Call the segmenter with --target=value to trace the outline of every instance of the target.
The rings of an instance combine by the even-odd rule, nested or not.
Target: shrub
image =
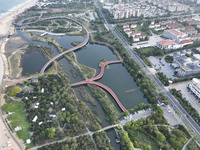
[[[9,96],[12,97],[14,97],[16,93],[17,92],[11,92]]]
[[[13,88],[14,93],[15,92],[17,92],[21,89],[18,87],[17,87]]]

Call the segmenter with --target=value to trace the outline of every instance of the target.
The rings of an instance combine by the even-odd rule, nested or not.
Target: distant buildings
[[[190,8],[188,5],[182,4],[176,1],[170,0],[147,0],[149,4],[150,2],[151,4],[163,9],[170,12],[175,12],[188,11]]]
[[[130,24],[124,24],[123,27],[124,32],[129,36],[127,37],[132,37],[134,42],[139,42],[141,40],[146,40],[144,39],[148,36],[146,35],[141,33],[141,31],[136,31],[138,30],[134,31],[134,30],[137,26],[137,24],[133,24],[129,25]]]
[[[120,19],[134,17],[138,17],[142,16],[145,17],[149,17],[162,16],[167,14],[167,12],[165,10],[161,9],[156,6],[154,6],[151,4],[150,4],[145,0],[141,0],[139,1],[135,1],[131,3],[125,4],[121,3],[117,4],[113,4],[112,6],[109,4],[103,4],[105,5],[104,8],[109,10],[109,11],[112,15],[113,13],[114,19]]]
[[[190,90],[199,98],[200,98],[200,83],[199,79],[193,78],[191,83],[189,85]]]

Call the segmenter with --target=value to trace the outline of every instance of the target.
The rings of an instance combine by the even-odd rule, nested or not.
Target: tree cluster
[[[62,142],[49,145],[39,148],[38,150],[84,150],[82,149],[87,150],[94,150],[95,148],[91,138],[89,135],[84,135],[86,136],[81,136],[77,138],[71,138],[69,137],[65,140],[67,141]]]
[[[101,131],[103,132],[98,132],[93,135],[95,141],[97,146],[97,149],[102,150],[114,150],[110,143],[110,142],[105,131]]]
[[[27,85],[32,86],[33,90],[28,92],[23,91],[16,96],[21,97],[25,107],[27,115],[27,119],[31,126],[30,127],[31,132],[33,132],[33,138],[36,143],[41,143],[44,141],[54,139],[61,139],[64,135],[73,136],[78,135],[86,131],[84,124],[80,117],[79,111],[76,107],[76,99],[72,98],[73,93],[69,86],[69,81],[61,74],[59,75],[53,75],[43,76],[39,77],[39,81],[37,83],[33,83],[27,82]],[[36,122],[32,121],[35,116],[39,117]],[[63,107],[66,110],[62,111]],[[39,123],[43,123],[40,126]],[[41,91],[44,90],[44,92]]]
[[[166,150],[180,150],[190,137],[186,130],[183,126],[176,126],[172,128],[167,124],[166,120],[163,116],[163,112],[161,108],[159,107],[157,107],[153,108],[155,109],[151,116],[146,118],[143,118],[137,121],[138,122],[132,121],[127,123],[124,127],[124,128],[127,132],[130,139],[135,147],[140,148],[147,150],[159,149]],[[156,147],[152,147],[153,145],[152,143],[149,145],[143,143],[145,139],[141,139],[139,135],[141,135],[140,134],[145,136],[155,143],[156,143]]]

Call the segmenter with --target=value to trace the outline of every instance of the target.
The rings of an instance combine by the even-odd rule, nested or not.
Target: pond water
[[[127,109],[132,108],[140,103],[147,103],[147,100],[143,96],[143,94],[138,87],[132,77],[127,71],[123,65],[118,63],[119,64],[113,64],[109,65],[109,69],[106,69],[102,78],[97,81],[104,84],[113,90],[116,94],[123,106]],[[107,60],[105,61],[117,60],[117,56],[107,47],[105,46],[94,44],[88,44],[87,47],[83,48],[79,50],[75,51],[77,57],[77,61],[82,64],[88,66],[97,70],[97,74],[100,74],[100,69],[97,64],[103,59]],[[43,66],[48,60],[41,54],[39,53],[26,53],[24,58],[22,62],[23,72],[22,72],[24,76],[27,73],[31,74],[33,73],[40,72],[40,70]],[[52,37],[57,37],[56,41],[63,47],[68,49],[72,47],[71,44],[74,41],[83,41],[85,37],[79,36],[60,36],[48,35]],[[27,38],[27,35],[22,33],[23,32],[18,32],[18,36],[19,36],[24,40],[28,42],[29,44],[40,45],[51,48],[53,51],[52,57],[58,54],[58,53],[55,47],[47,43],[35,41],[31,41],[31,40]],[[72,66],[70,67],[68,61],[61,59],[63,63],[67,63],[62,65],[63,70],[70,72],[69,68],[73,68]],[[72,76],[71,83],[73,83],[84,80],[82,78],[74,79]],[[113,98],[111,98],[112,102],[116,105],[116,109],[120,110]]]
[[[38,52],[29,52],[31,53],[26,53],[23,55],[22,64],[23,72],[22,70],[22,75],[26,75],[27,73],[29,74],[33,74],[40,71],[42,66],[46,65],[45,64],[48,60],[47,58],[40,53]]]
[[[143,94],[138,87],[133,79],[122,64],[111,64],[108,69],[106,69],[102,78],[97,81],[104,84],[113,90],[119,99],[123,106],[127,109],[132,108],[140,103],[147,103],[147,100],[143,96]],[[77,61],[82,64],[93,68],[97,70],[97,74],[101,73],[100,72],[100,68],[98,67],[98,63],[103,59],[107,60],[105,61],[117,60],[117,57],[108,47],[100,45],[94,44],[88,44],[86,47],[76,51],[75,53],[77,57]],[[40,71],[43,66],[48,60],[48,59],[38,52],[34,52],[32,53],[25,53],[22,63],[23,70],[22,74],[24,75],[27,73],[32,74]],[[75,41],[83,41],[85,37],[79,36],[61,36],[45,35],[51,37],[57,37],[56,41],[63,47],[68,49],[72,47],[71,43]],[[71,74],[70,70],[75,68],[64,58],[63,58],[58,61],[64,71],[66,71],[71,82],[71,83],[75,83],[83,80],[83,79],[78,72],[79,76],[76,80]],[[19,31],[18,30],[18,34],[14,36],[19,36],[29,44],[39,45],[47,47],[52,49],[53,53],[52,52],[52,57],[58,54],[58,53],[55,47],[47,43],[35,41],[31,41],[27,36],[27,35]],[[102,108],[97,100],[95,100],[97,104],[96,106],[92,106],[91,104],[87,103],[87,104],[91,110],[98,114],[99,117],[102,121],[102,127],[109,125],[105,118],[105,114]],[[116,136],[114,130],[109,130],[107,133],[109,138],[111,139],[111,143],[114,148],[118,150],[120,145],[115,143],[115,138]],[[111,100],[118,110],[121,111],[120,109],[112,97],[108,95]],[[79,99],[82,99],[78,91],[78,87],[75,87],[74,89]],[[87,86],[84,86],[90,94],[91,93]]]

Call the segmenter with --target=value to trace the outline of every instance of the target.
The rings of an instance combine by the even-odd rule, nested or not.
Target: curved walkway
[[[120,60],[116,60],[118,61],[111,61],[103,63],[101,67],[101,71],[100,74],[93,78],[88,80],[83,81],[76,83],[70,85],[72,86],[76,86],[86,84],[91,84],[96,85],[104,89],[108,92],[109,92],[111,96],[115,99],[116,102],[123,112],[126,112],[127,111],[125,107],[124,109],[124,107],[120,102],[117,96],[116,95],[111,89],[104,85],[100,83],[94,81],[94,80],[98,80],[99,79],[103,76],[105,68],[105,66],[109,64],[123,62]]]
[[[191,137],[185,144],[182,149],[182,150],[186,150],[188,148],[186,148],[188,144],[189,144],[192,139]]]
[[[123,62],[121,60],[117,60],[115,61],[110,61],[102,63],[101,67],[101,71],[99,75],[91,79],[91,80],[95,81],[93,80],[98,80],[99,79],[103,76],[105,68],[106,65],[114,63],[118,63]]]
[[[38,21],[48,20],[50,19],[54,19],[63,18],[70,19],[83,27],[87,33],[86,37],[84,41],[78,45],[74,47],[59,54],[48,61],[41,70],[40,72],[40,76],[44,74],[44,72],[49,65],[54,61],[60,57],[68,53],[76,50],[84,46],[88,43],[89,37],[89,32],[85,26],[79,22],[74,19],[73,19],[69,17],[57,16],[59,17],[52,17],[48,18],[38,19]],[[101,67],[101,73],[97,76],[96,77],[89,80],[80,82],[75,84],[70,85],[73,86],[84,84],[93,84],[103,88],[104,89],[108,91],[115,100],[119,106],[122,110],[123,112],[127,111],[120,102],[116,95],[115,94],[111,89],[104,85],[100,83],[96,82],[93,81],[99,79],[103,76],[104,72],[105,66],[112,63],[117,63],[122,61],[120,60],[116,60],[118,61],[112,61],[103,63]],[[25,23],[25,25],[28,24],[32,24],[30,23]]]
[[[63,52],[49,60],[44,66],[41,70],[40,72],[40,76],[44,74],[44,72],[49,65],[54,61],[65,54],[69,53],[70,52],[74,51],[84,46],[88,43],[89,37],[89,32],[85,26],[76,20],[72,18],[64,16],[59,16],[55,17],[43,18],[38,18],[37,21],[32,22],[28,23],[24,23],[23,25],[23,22],[18,23],[14,22],[12,23],[19,26],[32,24],[33,23],[37,23],[35,22],[41,21],[55,19],[59,19],[64,18],[69,19],[75,22],[83,27],[87,33],[86,37],[84,41],[78,45],[70,49]],[[29,17],[31,18],[26,18],[26,20],[31,19],[34,17]]]
[[[78,45],[70,49],[63,52],[49,60],[44,66],[41,70],[40,73],[40,75],[43,75],[45,70],[46,70],[46,69],[52,62],[65,54],[69,53],[70,52],[74,51],[84,46],[88,43],[89,37],[89,32],[86,27],[77,21],[71,18],[65,17],[74,21],[80,25],[85,29],[87,33],[86,37],[84,41]]]

